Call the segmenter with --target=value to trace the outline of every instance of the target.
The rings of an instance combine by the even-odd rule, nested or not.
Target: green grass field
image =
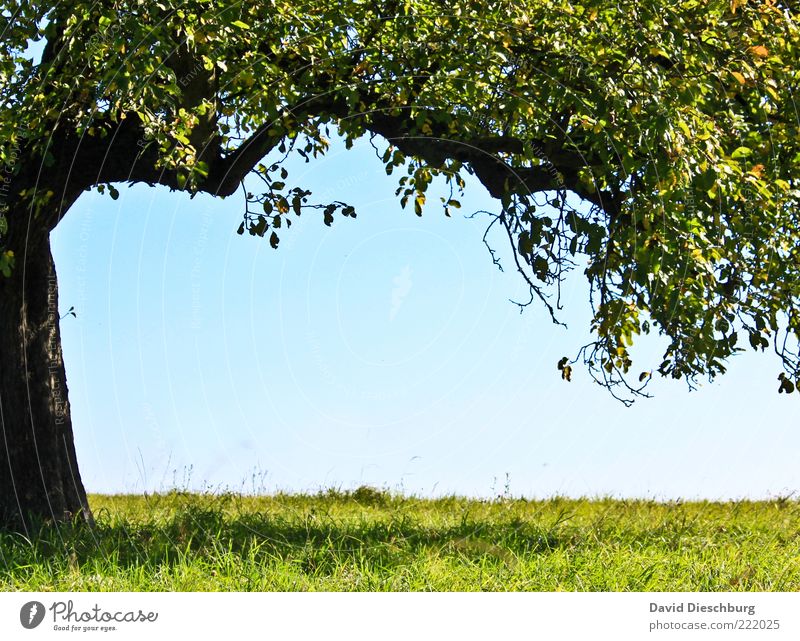
[[[0,533],[0,586],[1,590],[62,591],[109,590],[153,591],[274,590],[505,590],[792,591],[800,589],[800,505],[797,501],[660,503],[647,501],[549,499],[544,501],[405,498],[364,488],[351,492],[257,497],[234,495],[201,495],[178,492],[145,496],[91,496],[97,526],[43,528],[32,542],[17,534]]]

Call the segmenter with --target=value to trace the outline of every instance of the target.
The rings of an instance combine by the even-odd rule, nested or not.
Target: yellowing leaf
[[[769,54],[767,48],[762,45],[756,45],[758,46],[753,46],[749,49],[751,53],[755,56],[761,58],[766,58]]]
[[[736,148],[731,155],[731,158],[736,159],[744,158],[752,154],[752,150],[743,146]]]
[[[775,102],[779,102],[780,98],[776,91],[771,87],[769,86],[765,86],[765,89],[770,96]]]
[[[744,85],[746,81],[744,76],[739,72],[735,71],[731,71],[731,75],[740,83],[738,84]]]

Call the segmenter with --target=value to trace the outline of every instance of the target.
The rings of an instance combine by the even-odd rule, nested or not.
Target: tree
[[[782,366],[779,391],[792,392],[800,373],[798,354],[800,140],[794,95],[799,79],[797,14],[780,0],[655,1],[545,0],[388,0],[384,3],[202,0],[169,3],[118,0],[51,3],[8,0],[2,11],[0,215],[0,524],[26,527],[35,519],[58,520],[89,512],[76,461],[59,332],[57,288],[48,235],[85,190],[97,189],[118,196],[114,183],[143,183],[228,198],[244,185],[245,214],[239,232],[268,238],[274,248],[297,215],[318,211],[328,226],[338,216],[357,217],[346,201],[316,202],[309,191],[291,183],[282,161],[294,153],[308,160],[325,153],[334,132],[348,143],[368,136],[388,173],[398,172],[400,202],[421,216],[432,181],[451,187],[442,204],[446,214],[457,208],[470,173],[498,200],[487,224],[508,237],[517,273],[558,323],[558,285],[569,270],[580,266],[590,284],[594,340],[557,364],[566,380],[576,362],[626,403],[644,391],[654,372],[632,369],[633,339],[657,331],[667,342],[657,373],[689,381],[718,375],[743,343],[762,350],[772,343]],[[42,46],[40,59],[27,52],[32,43]]]

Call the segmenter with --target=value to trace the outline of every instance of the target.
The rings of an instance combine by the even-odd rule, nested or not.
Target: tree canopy
[[[0,42],[0,162],[6,167],[0,194],[0,279],[11,275],[19,250],[12,235],[52,229],[81,192],[94,188],[118,195],[113,183],[141,182],[225,197],[235,194],[247,176],[256,176],[244,191],[244,218],[238,231],[264,237],[276,248],[295,217],[316,212],[328,226],[338,217],[357,217],[345,194],[334,202],[322,202],[289,175],[281,160],[295,154],[308,160],[325,153],[335,134],[349,145],[368,137],[387,173],[398,175],[397,195],[404,206],[422,216],[429,186],[436,181],[450,187],[450,198],[435,199],[448,215],[461,207],[466,175],[473,175],[498,202],[487,223],[508,236],[516,268],[532,295],[559,322],[559,284],[572,268],[582,269],[589,282],[593,340],[557,365],[567,380],[576,361],[626,402],[643,391],[655,372],[690,382],[723,373],[730,357],[742,349],[775,349],[781,366],[779,389],[791,393],[800,378],[800,211],[800,139],[795,95],[800,75],[797,12],[780,0],[623,0],[615,4],[593,0],[440,0],[304,2],[284,0],[84,1],[49,3],[13,0],[4,4]],[[634,367],[631,347],[646,334],[663,334],[667,346],[656,372]],[[28,53],[31,43],[44,43],[41,59]]]

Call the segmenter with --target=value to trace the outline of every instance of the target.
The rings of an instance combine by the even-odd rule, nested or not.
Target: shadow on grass
[[[92,499],[97,525],[67,524],[40,527],[33,541],[9,532],[0,532],[0,586],[72,589],[203,589],[433,589],[724,590],[795,590],[800,580],[800,505],[796,501],[663,503],[651,501],[551,499],[536,502],[519,499],[484,501],[453,497],[433,500],[398,497],[366,487],[350,492],[252,497],[235,494],[211,495],[176,492],[144,496],[99,496]]]
[[[0,573],[18,573],[28,566],[74,567],[89,565],[97,567],[110,562],[121,568],[145,567],[151,569],[206,560],[211,562],[230,555],[265,565],[289,563],[302,572],[315,575],[330,573],[347,563],[384,570],[404,565],[421,555],[456,556],[462,561],[489,562],[513,565],[519,557],[540,554],[575,543],[574,536],[559,536],[556,526],[543,527],[516,517],[493,523],[464,514],[459,518],[425,520],[417,514],[410,515],[402,502],[367,487],[348,493],[330,493],[318,505],[350,508],[342,511],[297,505],[262,511],[240,504],[235,496],[208,497],[179,493],[150,496],[151,516],[133,518],[104,507],[95,512],[96,525],[92,528],[82,523],[40,526],[32,541],[18,534],[0,532]]]

